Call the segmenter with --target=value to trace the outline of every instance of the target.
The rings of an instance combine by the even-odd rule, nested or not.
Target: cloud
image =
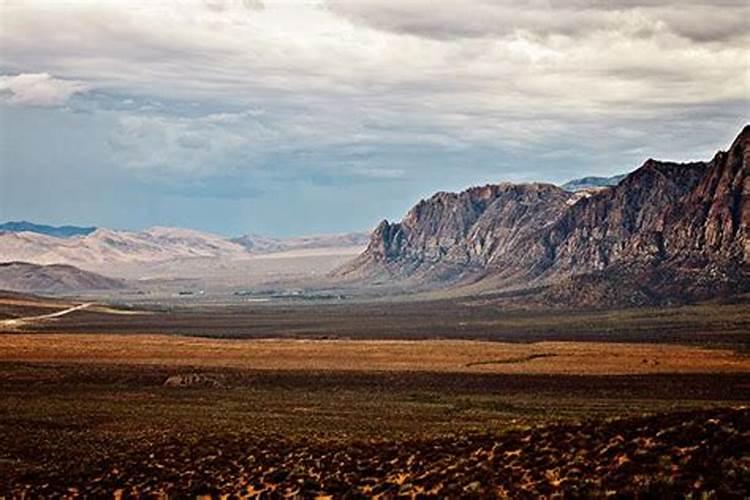
[[[511,36],[520,32],[538,36],[551,36],[558,35],[579,38],[598,31],[621,32],[633,37],[651,37],[661,33],[670,32],[693,41],[705,42],[726,40],[743,34],[750,12],[750,5],[743,0],[730,0],[708,4],[699,0],[677,2],[673,0],[615,1],[583,0],[555,3],[539,0],[500,0],[490,2],[486,0],[447,0],[437,3],[426,0],[412,0],[401,2],[383,2],[379,0],[328,0],[327,7],[333,12],[354,22],[380,30],[442,40]]]
[[[261,11],[265,9],[265,3],[261,0],[203,0],[205,5],[210,9],[216,11],[223,12],[235,9],[240,9],[242,8],[252,10]]]
[[[236,144],[244,143],[244,139],[224,128],[211,123],[210,119],[197,119],[159,114],[125,114],[117,117],[109,136],[109,142],[114,158],[122,167],[137,171],[152,171],[156,175],[168,175],[181,174],[190,176],[215,174],[219,168],[226,168],[227,155]]]
[[[30,74],[43,68],[48,79],[97,89],[67,103],[74,112],[108,116],[106,156],[132,175],[185,179],[246,175],[272,182],[299,177],[356,183],[371,180],[395,183],[430,177],[437,163],[448,172],[448,162],[489,170],[495,156],[509,155],[518,159],[580,151],[577,163],[602,159],[601,150],[628,153],[638,141],[642,147],[665,144],[674,139],[670,130],[681,129],[681,145],[710,143],[703,130],[716,130],[747,115],[750,68],[740,63],[747,60],[750,36],[742,23],[749,17],[746,0],[720,0],[714,2],[659,0],[573,0],[562,3],[543,0],[465,0],[388,2],[372,0],[253,1],[221,0],[66,2],[37,0],[3,3],[2,67],[7,73]],[[538,166],[528,176],[549,177],[554,167]],[[20,100],[13,89],[6,89],[9,99]],[[676,125],[676,116],[689,116],[689,121]],[[29,36],[32,32],[45,32],[45,38]]]
[[[85,82],[56,78],[47,73],[22,73],[17,75],[0,75],[0,93],[5,93],[10,102],[21,105],[44,107],[52,107],[64,105],[72,95],[87,92],[90,88]]]

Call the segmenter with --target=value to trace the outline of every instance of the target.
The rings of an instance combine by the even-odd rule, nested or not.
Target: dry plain
[[[749,405],[748,309],[743,304],[703,305],[672,309],[558,313],[510,312],[466,303],[233,305],[225,307],[155,307],[136,311],[96,303],[80,309],[78,301],[8,297],[0,301],[0,476],[6,496],[222,496],[390,498],[574,495],[606,495],[608,490],[660,496],[665,492],[708,493],[736,496],[747,492]]]
[[[20,334],[0,336],[0,354],[2,361],[148,365],[202,369],[232,368],[237,369],[378,372],[416,371],[450,373],[482,373],[572,375],[616,375],[668,373],[750,373],[750,357],[728,349],[712,349],[679,345],[544,341],[529,344],[462,340],[426,340],[404,341],[382,340],[315,340],[269,339],[257,340],[189,338],[165,335],[117,335],[104,334]]]

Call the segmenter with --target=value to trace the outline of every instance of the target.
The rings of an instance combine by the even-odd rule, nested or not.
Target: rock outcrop
[[[384,220],[373,232],[369,246],[357,259],[337,272],[342,276],[377,277],[390,277],[453,282],[479,275],[488,267],[498,265],[507,251],[558,219],[565,211],[570,193],[550,184],[527,184],[517,185],[506,183],[473,188],[457,194],[442,192],[422,201],[409,211],[401,222],[391,224]]]
[[[748,177],[750,129],[747,125],[727,151],[717,153],[711,161],[682,164],[649,160],[614,186],[580,197],[554,186],[542,184],[499,184],[470,189],[459,194],[439,193],[415,206],[400,223],[382,222],[374,232],[366,252],[337,272],[340,277],[368,280],[387,278],[415,283],[446,286],[481,281],[491,290],[544,286],[553,301],[562,296],[577,304],[587,288],[594,285],[616,303],[645,303],[694,300],[750,291],[748,268],[750,264],[750,181]]]

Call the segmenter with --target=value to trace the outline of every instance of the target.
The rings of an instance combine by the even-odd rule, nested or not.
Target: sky
[[[649,158],[676,160],[710,159],[716,150],[726,148],[750,116],[750,3],[746,0],[570,0],[563,2],[534,0],[339,0],[0,0],[0,219],[140,229],[156,225],[188,227],[228,235],[251,233],[279,236],[368,230],[383,219],[398,220],[413,203],[438,191],[456,191],[475,185],[505,181],[558,183],[586,175],[612,175],[633,170]]]

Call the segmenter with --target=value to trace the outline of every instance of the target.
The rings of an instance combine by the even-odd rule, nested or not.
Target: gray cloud
[[[444,40],[466,37],[506,37],[522,32],[539,36],[560,35],[579,38],[597,31],[619,32],[632,37],[650,37],[667,32],[698,42],[722,41],[746,35],[750,12],[750,5],[743,0],[707,3],[698,0],[681,2],[670,0],[605,2],[597,0],[583,0],[552,4],[546,1],[532,0],[519,1],[451,0],[436,3],[428,0],[412,0],[404,2],[384,2],[377,0],[329,0],[327,6],[331,11],[356,23],[387,31]]]
[[[287,1],[185,0],[178,3],[110,0],[103,2],[1,2],[0,67],[6,76],[37,75],[42,89],[34,95],[28,84],[0,90],[0,118],[34,125],[2,136],[3,165],[22,164],[28,148],[40,155],[32,168],[57,164],[57,157],[91,137],[98,138],[63,174],[83,185],[93,171],[110,178],[134,180],[133,194],[145,184],[154,188],[141,196],[157,198],[156,192],[186,200],[207,193],[219,208],[252,198],[252,209],[271,217],[285,212],[281,198],[296,197],[299,219],[324,209],[303,207],[303,201],[323,205],[331,216],[347,210],[343,202],[363,202],[363,221],[398,215],[415,198],[439,189],[458,189],[468,184],[502,180],[565,180],[581,173],[613,174],[638,165],[647,156],[682,159],[707,157],[750,117],[748,89],[747,1],[700,2],[571,0],[566,2],[465,0],[388,2],[371,0],[291,2]],[[81,132],[50,149],[46,143],[72,128]],[[179,217],[197,216],[185,200]],[[391,212],[381,214],[378,200],[388,200]],[[166,201],[152,201],[161,210]],[[61,183],[49,180],[49,190]]]

